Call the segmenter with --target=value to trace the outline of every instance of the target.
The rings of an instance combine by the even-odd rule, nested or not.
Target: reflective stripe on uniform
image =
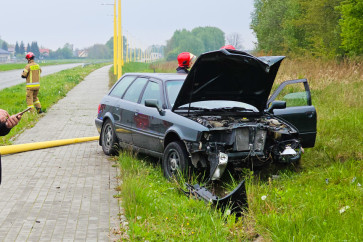
[[[39,70],[40,68],[40,66],[38,65],[32,65],[31,67],[30,65],[30,70],[33,70],[31,71],[35,70]]]
[[[38,83],[30,83],[25,85],[27,86],[25,87],[37,87],[41,85]]]
[[[34,108],[34,105],[29,105],[26,107],[30,108],[28,107],[33,108]]]
[[[24,73],[28,73],[28,70],[26,69],[23,70]]]
[[[40,101],[38,100],[33,103],[35,104],[40,104]]]

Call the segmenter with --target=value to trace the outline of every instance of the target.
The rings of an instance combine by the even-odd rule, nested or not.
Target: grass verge
[[[156,164],[151,161],[136,157],[126,152],[120,154],[119,161],[122,184],[120,188],[125,214],[129,222],[129,236],[132,241],[220,241],[232,240],[247,239],[250,234],[246,231],[235,230],[239,226],[243,227],[246,224],[241,221],[235,223],[235,217],[222,214],[214,209],[210,206],[201,201],[186,197],[179,189],[176,183],[167,181],[163,176],[159,164]]]
[[[125,64],[122,69],[122,74],[124,74],[130,72],[137,72],[141,73],[143,72],[145,73],[150,72],[154,72],[154,70],[150,68],[149,64],[145,63],[131,62],[129,63],[125,63]],[[113,65],[110,69],[109,74],[110,79],[109,84],[109,88],[110,88],[115,84],[118,79],[116,75],[114,73],[114,69]]]
[[[53,60],[41,61],[37,60],[35,61],[41,65],[41,66],[58,65],[63,64],[78,63],[85,62],[84,60],[74,59],[68,59],[70,60],[64,59],[66,60]],[[3,71],[7,71],[11,70],[22,69],[26,66],[27,62],[25,61],[22,63],[12,63],[0,64],[0,72]],[[87,60],[86,62],[88,62]]]
[[[43,109],[45,111],[60,99],[66,96],[67,92],[80,82],[91,72],[105,65],[100,63],[101,64],[89,65],[82,67],[78,67],[58,72],[41,78],[41,86],[39,94],[39,98]],[[21,111],[27,107],[26,100],[26,90],[25,83],[0,90],[0,108],[7,110],[11,114],[15,114]],[[14,127],[7,136],[0,137],[0,145],[9,144],[11,139],[25,129],[34,125],[38,119],[38,115],[31,112],[28,112],[23,115],[22,119],[17,126]]]

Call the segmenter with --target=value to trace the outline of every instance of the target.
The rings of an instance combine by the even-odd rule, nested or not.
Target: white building
[[[10,61],[10,52],[6,51],[7,50],[0,49],[0,63],[5,63]]]

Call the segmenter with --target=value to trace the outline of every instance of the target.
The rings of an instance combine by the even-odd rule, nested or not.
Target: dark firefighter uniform
[[[38,98],[38,95],[40,87],[40,79],[41,69],[39,65],[32,60],[29,60],[29,61],[22,73],[22,78],[26,78],[26,99],[28,107],[34,108],[34,106],[37,110],[41,110],[41,106],[40,102]]]

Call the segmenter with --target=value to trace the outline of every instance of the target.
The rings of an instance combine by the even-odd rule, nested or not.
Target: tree
[[[8,45],[5,41],[2,43],[2,47],[0,47],[4,50],[8,51]]]
[[[26,52],[32,52],[32,49],[29,43],[27,45]]]
[[[341,26],[341,35],[342,41],[341,45],[344,50],[348,52],[349,55],[359,55],[363,54],[363,0],[347,0],[342,2],[339,9],[343,15],[339,21],[339,25]]]
[[[224,32],[217,28],[213,27],[198,27],[190,31],[184,29],[180,30],[176,30],[170,40],[168,40],[165,49],[166,56],[167,60],[175,60],[178,54],[182,52],[190,52],[196,55],[199,55],[204,52],[218,49],[224,45],[225,41]]]
[[[31,52],[33,52],[35,56],[35,57],[39,58],[40,57],[40,53],[39,48],[37,42],[32,42],[31,45]]]
[[[94,45],[88,49],[88,57],[94,59],[107,59],[111,58],[111,52],[109,48],[105,45],[100,44],[96,44]]]
[[[232,45],[237,49],[243,49],[242,40],[242,38],[240,34],[236,33],[231,33],[226,36],[226,45]]]
[[[15,49],[15,55],[20,54],[19,51],[19,46],[18,42],[16,42]]]
[[[214,27],[196,27],[198,28],[194,28],[191,32],[194,36],[201,40],[204,46],[204,48],[203,52],[215,50],[217,50],[225,44],[225,35],[223,31],[218,28]]]
[[[19,49],[19,53],[20,55],[24,55],[25,51],[25,49],[23,41],[21,41]]]
[[[339,20],[341,17],[341,13],[338,7],[343,0],[254,0],[255,10],[252,15],[252,22],[251,27],[255,32],[258,42],[258,49],[275,54],[284,54],[287,52],[299,54],[307,53],[317,56],[334,57],[343,54],[341,47],[341,42]],[[354,0],[358,2],[363,0]]]

